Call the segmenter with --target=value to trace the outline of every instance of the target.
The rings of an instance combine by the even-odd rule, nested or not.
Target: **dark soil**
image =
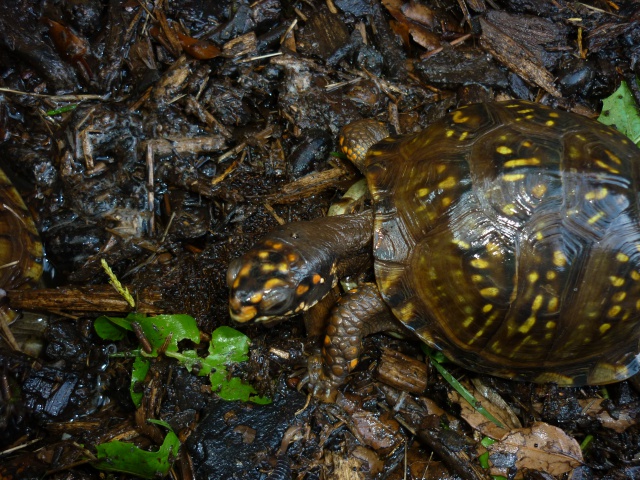
[[[334,155],[339,128],[355,120],[374,116],[399,133],[417,132],[455,106],[494,99],[521,98],[595,117],[605,99],[626,79],[639,101],[635,79],[640,66],[640,8],[637,2],[493,1],[300,0],[216,1],[61,0],[57,1],[3,0],[0,7],[0,165],[17,187],[34,216],[46,253],[46,269],[41,292],[9,292],[10,302],[41,313],[27,315],[10,326],[24,353],[0,346],[0,479],[105,479],[91,464],[97,444],[118,438],[152,450],[161,444],[166,430],[145,421],[152,418],[168,421],[183,443],[171,474],[172,478],[490,478],[478,461],[481,435],[463,418],[464,408],[449,386],[427,363],[417,341],[376,335],[366,340],[366,356],[334,404],[320,404],[297,390],[316,342],[306,337],[301,318],[271,327],[249,327],[243,330],[252,340],[251,357],[234,371],[275,401],[268,407],[219,400],[205,380],[162,356],[154,361],[141,390],[145,399],[136,411],[129,394],[132,359],[112,356],[139,347],[134,335],[116,343],[99,339],[92,323],[101,313],[124,313],[101,265],[103,258],[149,312],[186,313],[195,317],[204,339],[217,327],[228,324],[226,266],[277,224],[321,216],[359,176],[348,162]],[[640,477],[640,437],[637,423],[638,391],[634,380],[602,388],[562,389],[482,377],[451,366],[453,376],[486,388],[506,402],[496,409],[514,414],[508,429],[531,427],[543,422],[560,428],[552,444],[563,434],[585,443],[581,459],[559,474],[554,462],[566,463],[566,454],[536,457],[539,463],[515,464],[516,454],[494,454],[491,462],[512,478],[622,479]],[[410,393],[382,382],[375,370],[382,352],[398,351],[428,370],[424,391]],[[81,295],[89,306],[73,308]],[[497,402],[476,395],[485,406]],[[130,478],[115,472],[108,478]]]

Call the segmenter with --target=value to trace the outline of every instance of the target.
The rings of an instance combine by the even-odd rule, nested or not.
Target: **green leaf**
[[[119,441],[108,442],[97,446],[97,461],[92,463],[94,467],[100,470],[120,472],[147,479],[160,478],[167,475],[178,453],[180,442],[176,434],[169,430],[162,445],[157,452],[145,451],[132,444]]]
[[[126,333],[126,330],[105,316],[101,316],[94,321],[94,328],[96,332],[102,339],[114,341],[118,341],[125,337]]]
[[[171,337],[166,347],[166,352],[178,352],[178,343],[183,340],[190,340],[196,344],[200,343],[200,333],[194,318],[188,315],[181,315],[160,315],[153,317],[148,317],[138,320],[142,330],[152,346],[154,356],[157,355],[157,349],[164,345],[167,337]]]
[[[135,386],[143,384],[150,367],[150,362],[147,358],[140,356],[136,356],[132,369],[132,375],[130,387],[130,394],[133,402],[136,408],[140,407],[143,395],[143,391],[135,391],[140,389]]]
[[[201,374],[209,369],[212,391],[217,392],[220,397],[229,401],[239,400],[244,401],[250,401],[261,404],[266,404],[271,402],[270,398],[254,395],[257,393],[253,387],[236,377],[229,377],[227,365],[247,361],[250,341],[244,334],[230,327],[223,326],[212,332],[208,356],[205,363],[206,367],[202,369]]]
[[[132,323],[137,322],[152,347],[152,352],[148,356],[157,356],[159,348],[165,346],[168,337],[171,337],[166,347],[166,352],[178,352],[178,342],[187,339],[197,344],[200,340],[200,333],[194,318],[188,315],[161,315],[150,317],[140,314],[130,313],[126,318],[102,316],[94,321],[94,327],[101,338],[112,340],[118,340],[122,338],[126,331],[133,331]],[[116,338],[116,330],[120,332],[120,337]],[[107,325],[111,323],[111,328]]]
[[[628,85],[623,81],[618,89],[610,96],[603,100],[603,109],[598,119],[601,123],[614,126],[636,144],[640,144],[640,117],[637,106]]]

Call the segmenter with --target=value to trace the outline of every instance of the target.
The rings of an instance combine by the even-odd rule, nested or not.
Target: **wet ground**
[[[398,133],[416,132],[458,105],[494,99],[521,98],[595,117],[603,100],[626,79],[635,95],[640,51],[640,8],[633,2],[408,2],[390,0],[158,2],[79,0],[40,2],[5,0],[0,7],[0,166],[13,181],[31,211],[46,251],[46,269],[40,292],[9,292],[11,304],[39,312],[10,325],[23,353],[1,347],[0,478],[102,478],[91,465],[96,444],[119,438],[150,449],[161,444],[164,431],[145,422],[149,417],[168,421],[183,443],[170,475],[174,478],[405,478],[456,478],[489,478],[476,459],[483,451],[481,436],[503,438],[476,418],[427,361],[415,340],[376,335],[366,340],[366,356],[334,404],[322,405],[297,390],[315,342],[307,337],[301,318],[274,326],[242,329],[253,341],[248,360],[234,371],[275,401],[268,407],[219,400],[205,380],[164,356],[154,361],[141,390],[146,400],[135,410],[129,392],[132,359],[112,356],[139,346],[133,334],[117,342],[98,338],[92,321],[101,314],[128,311],[108,284],[101,262],[104,258],[148,312],[192,314],[205,339],[217,327],[230,324],[225,276],[228,264],[278,224],[322,216],[359,176],[347,161],[336,156],[338,129],[356,119],[374,117],[386,122]],[[532,478],[636,478],[640,446],[636,416],[638,397],[634,381],[598,388],[562,389],[481,377],[450,365],[453,375],[487,396],[479,400],[500,414],[506,430],[534,439],[539,427],[551,441],[550,451],[531,445],[493,451],[494,473]],[[418,389],[389,381],[410,367],[420,372]],[[556,443],[588,440],[580,454]],[[515,463],[515,458],[526,449],[530,463]]]

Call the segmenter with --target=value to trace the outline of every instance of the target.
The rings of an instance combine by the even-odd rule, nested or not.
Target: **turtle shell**
[[[419,134],[385,139],[369,149],[364,170],[373,196],[375,224],[373,240],[376,276],[380,292],[399,320],[425,341],[468,369],[504,377],[566,385],[601,384],[621,380],[637,372],[640,331],[640,214],[638,210],[639,149],[616,130],[584,117],[524,101],[472,105],[454,111]]]

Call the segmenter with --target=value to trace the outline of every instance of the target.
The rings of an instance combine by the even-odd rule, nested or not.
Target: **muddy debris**
[[[639,104],[640,9],[637,2],[449,1],[355,0],[301,1],[267,0],[254,1],[6,0],[0,3],[0,165],[26,203],[44,248],[44,258],[34,253],[27,264],[45,267],[39,286],[27,289],[31,281],[2,284],[0,326],[0,478],[101,478],[97,445],[118,439],[156,453],[172,431],[181,447],[170,454],[171,478],[309,478],[446,478],[485,479],[496,473],[511,478],[636,478],[639,466],[638,387],[635,379],[606,387],[562,388],[513,382],[474,374],[451,364],[445,365],[501,423],[498,427],[466,404],[433,366],[416,339],[375,335],[365,339],[365,354],[333,404],[322,404],[307,393],[308,372],[326,326],[321,313],[267,327],[254,325],[241,329],[252,341],[248,354],[223,373],[253,386],[253,398],[270,397],[272,404],[223,400],[205,373],[215,330],[229,325],[227,266],[277,225],[324,216],[361,175],[338,151],[339,128],[361,118],[377,118],[399,134],[418,132],[458,105],[498,99],[519,98],[595,117],[603,102],[625,79]],[[134,311],[142,317],[161,314],[189,314],[196,320],[192,337],[178,327],[157,345],[148,331],[128,332],[116,340],[101,338],[96,331],[99,316],[123,317]],[[103,260],[134,297],[135,309],[109,283]],[[147,373],[132,382],[132,370],[147,342]],[[192,356],[186,364],[175,360],[186,351]],[[110,478],[131,478],[129,473],[110,472]],[[353,260],[370,266],[370,256]],[[358,280],[373,278],[366,268]],[[365,196],[355,209],[371,204]]]

